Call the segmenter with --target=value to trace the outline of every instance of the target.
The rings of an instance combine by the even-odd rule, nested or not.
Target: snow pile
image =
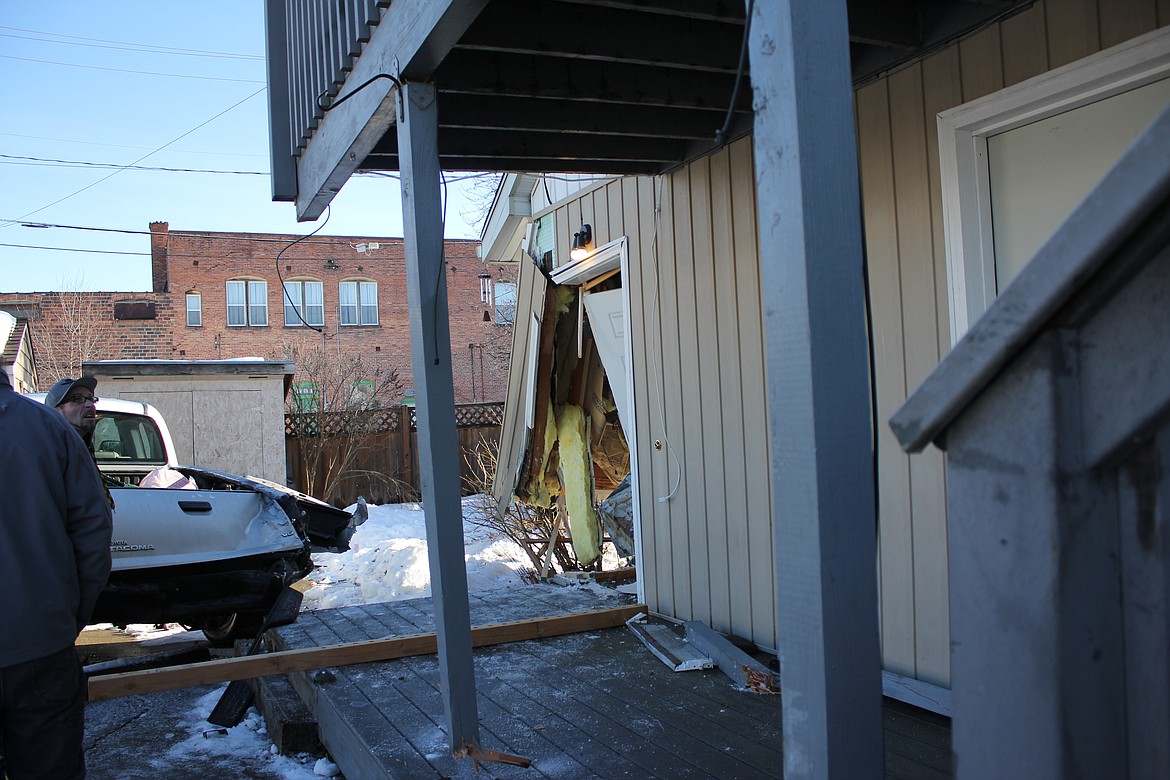
[[[303,610],[322,609],[430,596],[430,573],[424,514],[420,504],[369,506],[367,521],[356,529],[347,553],[314,553],[315,570],[307,578],[315,585],[306,591]],[[478,527],[468,519],[480,502],[491,501],[490,497],[479,495],[463,498],[463,522],[469,591],[476,592],[516,586],[523,582],[518,570],[530,567],[529,559],[520,546],[505,537],[495,537],[490,530]]]
[[[246,766],[251,770],[259,769],[286,780],[316,780],[320,777],[334,777],[340,773],[331,760],[306,754],[283,756],[279,754],[267,735],[263,719],[255,708],[250,708],[242,722],[233,728],[221,728],[210,725],[206,720],[227,686],[223,686],[199,698],[192,709],[183,716],[174,730],[163,735],[167,741],[163,755],[148,759],[149,763],[161,769],[170,766],[189,766],[201,759],[229,759],[229,765]]]

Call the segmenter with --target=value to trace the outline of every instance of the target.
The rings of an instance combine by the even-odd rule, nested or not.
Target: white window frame
[[[378,299],[378,282],[366,279],[352,279],[340,281],[338,286],[339,296],[339,325],[345,327],[377,326],[379,322]],[[354,303],[350,304],[345,302],[346,296],[344,292],[348,286],[352,286]],[[352,309],[353,322],[346,322],[346,309]],[[372,292],[373,303],[367,303]],[[372,318],[366,318],[372,308]]]
[[[937,120],[952,343],[956,343],[996,298],[995,261],[987,151],[987,138],[1098,101],[1170,76],[1170,27],[1165,27],[977,100],[940,113]]]
[[[294,279],[284,282],[282,288],[284,292],[283,298],[284,322],[285,327],[303,327],[306,323],[312,327],[324,327],[324,305],[323,282],[313,279]],[[309,285],[314,285],[320,291],[320,303],[310,305],[306,301],[307,297],[306,293]],[[317,314],[317,322],[312,318]],[[290,321],[290,313],[293,314]]]
[[[225,299],[227,318],[227,327],[260,327],[268,325],[267,282],[263,280],[244,278],[227,280],[225,287]],[[244,293],[243,300],[244,323],[231,323],[231,312],[233,308],[238,308],[242,304],[232,304],[228,301],[226,290],[230,290],[232,285],[242,285]]]
[[[202,318],[201,293],[188,293],[185,295],[186,303],[186,323],[188,327],[202,327]],[[196,315],[194,316],[195,322],[192,322],[192,314]],[[195,305],[192,306],[193,301]]]

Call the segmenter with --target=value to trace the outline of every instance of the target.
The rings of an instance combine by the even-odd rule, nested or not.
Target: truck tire
[[[235,640],[253,638],[259,631],[263,623],[263,614],[257,613],[231,613],[231,614],[211,617],[203,621],[201,628],[212,647],[223,648],[231,647]]]

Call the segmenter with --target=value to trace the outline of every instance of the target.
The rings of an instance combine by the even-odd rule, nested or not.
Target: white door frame
[[[955,344],[971,325],[988,308],[996,296],[994,251],[986,139],[991,136],[1077,108],[1170,76],[1170,27],[1165,27],[940,114],[937,119],[950,311],[951,343]]]
[[[635,555],[636,562],[643,562],[642,534],[640,516],[640,486],[636,440],[638,412],[633,383],[634,354],[631,321],[631,310],[628,240],[625,235],[596,249],[581,260],[559,267],[550,274],[553,283],[579,285],[614,269],[620,269],[622,280],[622,297],[625,320],[624,346],[626,354],[626,373],[621,379],[625,384],[631,414],[630,429],[625,431],[630,453],[630,459]],[[645,584],[640,576],[637,580],[637,597],[640,602],[645,602]],[[615,377],[609,377],[612,384]]]

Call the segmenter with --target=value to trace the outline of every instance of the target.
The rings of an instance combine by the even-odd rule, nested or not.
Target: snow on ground
[[[240,724],[232,728],[213,727],[207,720],[226,686],[198,698],[193,709],[182,718],[168,739],[172,739],[160,763],[188,766],[204,756],[213,757],[235,756],[253,760],[260,759],[262,769],[287,780],[306,780],[340,775],[337,766],[327,758],[318,758],[305,754],[294,756],[280,756],[268,737],[264,721],[255,708],[250,708]]]
[[[303,609],[323,609],[430,596],[430,575],[424,516],[421,504],[369,506],[367,521],[356,529],[347,553],[314,555],[315,570],[308,576],[315,586],[306,591]],[[522,585],[518,571],[531,565],[524,551],[513,541],[476,526],[469,518],[479,503],[492,500],[488,496],[478,495],[463,498],[464,530],[469,591],[478,592]]]

